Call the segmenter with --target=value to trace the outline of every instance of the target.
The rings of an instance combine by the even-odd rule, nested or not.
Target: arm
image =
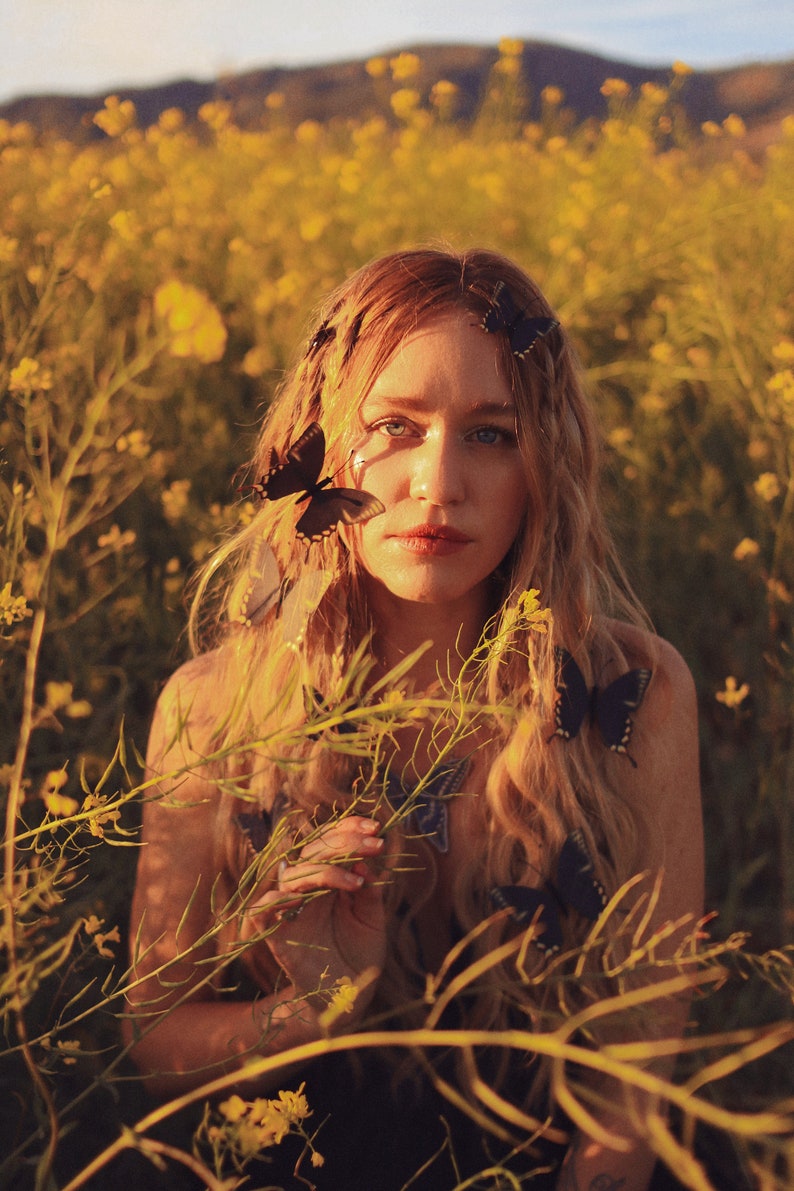
[[[243,1065],[247,1058],[283,1053],[287,1048],[323,1037],[319,1017],[323,1006],[311,993],[344,975],[354,978],[367,968],[380,969],[385,937],[381,891],[362,857],[378,853],[381,844],[368,820],[351,817],[314,840],[306,858],[282,874],[285,889],[268,889],[260,898],[260,928],[274,928],[266,943],[286,976],[252,1002],[219,1000],[215,986],[224,962],[213,900],[218,877],[215,838],[221,795],[202,764],[202,742],[209,740],[212,721],[207,692],[212,690],[212,658],[199,658],[184,667],[169,681],[157,705],[146,761],[150,775],[164,774],[157,796],[145,806],[142,842],[131,919],[133,974],[124,1033],[151,1092],[174,1095]],[[300,894],[314,888],[328,891],[311,901],[294,921],[280,921],[287,889]],[[366,1008],[366,996],[337,1027],[354,1028]],[[186,772],[174,780],[165,776],[188,766]]]
[[[658,641],[660,655],[641,712],[643,729],[635,745],[636,771],[620,757],[610,758],[611,776],[638,805],[643,804],[651,827],[647,865],[649,888],[660,869],[663,875],[659,900],[648,929],[689,914],[700,918],[703,907],[703,841],[700,797],[696,697],[690,673],[680,656],[665,641]],[[631,1152],[624,1154],[604,1147],[583,1134],[575,1136],[558,1179],[556,1191],[646,1191],[656,1161],[653,1153],[640,1136],[632,1136],[627,1120],[616,1115],[603,1123],[632,1142]],[[663,1034],[674,1037],[683,1033],[688,1017],[689,997],[681,997],[664,1004]],[[660,957],[675,951],[675,937],[656,949]],[[670,1075],[673,1063],[653,1067],[661,1075]]]

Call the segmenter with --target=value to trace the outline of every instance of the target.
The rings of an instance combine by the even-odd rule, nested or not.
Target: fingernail
[[[362,840],[360,846],[360,851],[368,853],[374,853],[380,851],[384,844],[384,839],[381,837],[369,837]]]
[[[364,879],[363,877],[352,873],[346,873],[345,876],[347,884],[352,888],[359,888],[363,885]]]

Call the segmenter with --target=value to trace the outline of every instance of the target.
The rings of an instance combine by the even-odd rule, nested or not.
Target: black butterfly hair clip
[[[602,689],[595,686],[590,690],[577,663],[567,650],[559,646],[554,648],[558,664],[558,676],[556,686],[558,697],[555,707],[555,730],[549,740],[559,736],[568,741],[576,736],[587,716],[598,725],[604,744],[611,750],[626,757],[636,769],[636,763],[627,751],[633,731],[631,713],[639,708],[652,675],[652,670],[641,668],[629,670]]]
[[[308,500],[308,506],[297,521],[296,532],[298,538],[305,541],[319,541],[330,534],[340,523],[355,524],[363,522],[385,511],[383,504],[372,494],[356,489],[331,487],[333,476],[320,477],[325,456],[325,436],[319,424],[314,421],[303,434],[288,449],[282,463],[275,457],[269,469],[259,482],[244,486],[263,499],[276,500],[295,494],[299,504]]]
[[[532,941],[543,954],[552,955],[560,951],[563,941],[562,918],[572,909],[591,922],[595,922],[607,903],[605,890],[594,874],[594,865],[585,843],[583,833],[577,829],[566,838],[559,856],[554,881],[548,879],[542,888],[512,885],[496,887],[491,892],[491,899],[499,909],[508,909],[515,921],[521,925],[536,919],[543,931]]]
[[[483,330],[489,333],[507,332],[512,353],[519,358],[524,357],[538,340],[560,325],[558,321],[547,317],[529,317],[517,306],[509,290],[504,282],[497,282],[490,303],[490,307],[481,324]]]

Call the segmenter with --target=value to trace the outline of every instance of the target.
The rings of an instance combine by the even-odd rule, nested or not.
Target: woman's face
[[[456,311],[437,316],[407,338],[382,370],[361,406],[362,436],[352,457],[356,484],[381,499],[386,511],[356,529],[354,551],[370,582],[403,602],[447,605],[451,613],[482,610],[488,603],[488,578],[508,552],[521,527],[528,506],[527,486],[516,436],[515,406],[509,385],[500,370],[496,337],[486,334],[468,312]]]

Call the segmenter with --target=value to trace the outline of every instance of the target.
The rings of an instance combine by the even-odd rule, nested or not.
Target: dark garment
[[[491,1191],[516,1186],[497,1170],[503,1165],[535,1191],[551,1191],[555,1181],[549,1171],[557,1166],[563,1154],[560,1147],[538,1147],[535,1154],[514,1154],[508,1142],[499,1140],[450,1103],[436,1090],[430,1078],[409,1078],[393,1083],[394,1066],[381,1055],[366,1053],[362,1059],[341,1054],[322,1059],[304,1071],[305,1093],[314,1115],[306,1122],[309,1133],[320,1127],[313,1144],[324,1160],[322,1167],[312,1167],[308,1152],[302,1158],[298,1173],[321,1191],[409,1191],[450,1191],[467,1178],[472,1191]],[[288,1138],[248,1169],[254,1187],[277,1187],[289,1191],[305,1190],[306,1185],[293,1173],[304,1143],[299,1138]]]

